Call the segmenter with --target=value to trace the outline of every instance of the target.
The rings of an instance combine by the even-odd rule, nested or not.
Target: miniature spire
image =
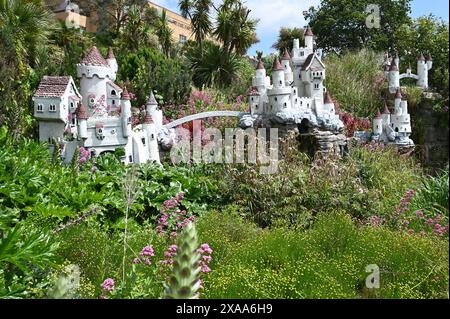
[[[377,109],[376,117],[374,118],[379,119],[381,118],[381,114],[379,109]]]
[[[256,87],[252,87],[248,93],[248,96],[260,96],[260,94]]]
[[[89,117],[88,113],[87,113],[85,108],[83,104],[81,102],[76,111],[76,115],[79,120],[84,119],[82,120],[87,120]]]
[[[383,114],[390,114],[390,112],[388,108],[387,104],[385,101]]]
[[[425,61],[425,59],[423,53],[421,52],[417,60],[420,61]]]
[[[285,50],[284,55],[282,59],[283,61],[287,61],[291,60],[291,57],[289,53],[287,48],[285,48]]]
[[[314,36],[314,35],[310,26],[308,25],[306,30],[304,36]]]
[[[153,91],[150,91],[150,95],[147,101],[147,105],[156,105],[158,104],[154,95]]]
[[[93,46],[86,56],[83,58],[80,64],[84,65],[103,66],[109,66],[108,64],[99,51],[96,46]]]
[[[112,47],[109,47],[107,57],[107,59],[116,59],[113,51]]]
[[[122,100],[130,100],[130,96],[128,92],[126,87],[125,87],[123,92],[122,95]]]
[[[389,71],[399,71],[398,67],[395,61],[395,59],[392,59],[391,65],[390,66]]]
[[[395,99],[402,99],[401,89],[399,88],[397,88],[396,95],[395,94]]]
[[[432,53],[429,53],[426,58],[426,61],[433,61],[431,54]]]
[[[276,57],[273,64],[272,69],[272,71],[279,71],[284,70],[283,66],[282,66],[278,57]]]
[[[265,69],[264,65],[260,59],[257,65],[257,68],[255,69],[260,70]]]
[[[334,103],[329,93],[327,92],[325,97],[324,104],[332,104]]]

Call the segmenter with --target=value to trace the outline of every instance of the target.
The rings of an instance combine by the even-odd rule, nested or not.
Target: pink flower
[[[202,244],[200,248],[206,253],[209,254],[211,254],[213,251],[207,243],[203,244]]]
[[[145,247],[144,247],[140,253],[141,256],[154,256],[154,250],[152,246],[147,246]]]
[[[133,264],[138,264],[142,261],[138,258],[134,258],[133,260]]]
[[[208,273],[212,270],[205,264],[201,266],[201,271],[204,273]]]
[[[108,278],[101,284],[101,288],[106,291],[108,292],[112,292],[115,288],[115,283],[113,279],[109,278]]]

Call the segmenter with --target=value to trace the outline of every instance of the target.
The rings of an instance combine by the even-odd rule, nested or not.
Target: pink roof
[[[283,56],[282,60],[284,61],[291,60],[291,57],[289,53],[287,48],[285,48],[284,56]]]
[[[55,98],[63,96],[71,80],[71,76],[44,76],[40,83],[38,88],[34,96],[37,97]]]
[[[106,66],[109,67],[108,63],[106,61],[100,53],[96,46],[93,46],[86,56],[82,59],[81,64],[84,65],[102,66]]]
[[[112,47],[109,47],[107,57],[107,59],[116,59],[113,51]]]
[[[432,61],[433,60],[431,54],[428,54],[426,58],[427,61]]]
[[[314,36],[313,32],[312,31],[312,30],[309,25],[308,25],[306,30],[304,36]]]
[[[397,64],[395,63],[395,59],[392,59],[391,65],[390,66],[389,71],[399,71]]]
[[[272,69],[272,71],[280,71],[284,70],[283,66],[282,66],[278,57],[276,57],[273,64]]]
[[[334,103],[329,93],[327,91],[324,102],[326,104],[334,104]]]
[[[417,60],[420,61],[425,61],[425,58],[421,52]]]
[[[128,92],[126,87],[125,87],[123,92],[122,95],[122,100],[130,100],[130,96]]]
[[[259,61],[256,68],[257,70],[261,69],[265,69],[264,65],[260,59]]]
[[[154,95],[153,90],[152,92],[151,90],[150,95],[148,99],[146,104],[151,105],[156,105],[158,104]]]
[[[401,99],[402,97],[401,90],[399,87],[396,92],[395,99]]]
[[[386,103],[385,102],[385,107],[383,113],[384,114],[390,114],[390,112]]]
[[[258,88],[252,87],[248,94],[248,96],[260,96],[260,94],[257,89]]]
[[[379,119],[381,118],[381,114],[379,109],[377,109],[376,117],[374,118]]]
[[[95,124],[95,128],[103,128],[104,126],[104,124],[100,122],[98,122]]]
[[[83,104],[81,102],[76,111],[76,114],[78,119],[82,119],[87,120],[89,117],[88,113],[87,113],[85,108]]]

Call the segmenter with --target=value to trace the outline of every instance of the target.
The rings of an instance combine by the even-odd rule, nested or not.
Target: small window
[[[75,125],[76,124],[76,120],[75,117],[72,117],[72,125]]]
[[[43,105],[42,104],[38,104],[37,107],[37,112],[43,112]]]
[[[103,132],[103,131],[100,127],[98,130],[99,135],[100,134],[104,133]]]
[[[132,155],[129,155],[129,162],[132,163],[133,162],[133,158]]]
[[[255,108],[258,108],[258,105],[255,105]]]
[[[74,103],[72,102],[71,101],[70,106],[73,110],[74,106]]]
[[[56,105],[52,104],[50,105],[49,106],[49,111],[52,112],[56,112]]]
[[[132,118],[130,117],[128,117],[127,122],[127,124],[131,124],[132,122]]]
[[[287,107],[287,103],[284,103],[284,107],[286,108]]]
[[[115,100],[112,100],[112,105],[115,105]]]
[[[295,103],[299,102],[298,101],[297,97],[295,100]]]
[[[279,84],[282,85],[282,81],[280,79]]]
[[[145,147],[146,143],[146,142],[145,138],[140,139],[142,140],[142,143]]]
[[[278,101],[277,97],[275,97],[274,100],[277,101]]]
[[[314,89],[317,89],[315,90],[319,89],[319,84],[317,83],[314,84]]]
[[[115,90],[112,90],[111,93],[112,96],[116,96],[117,94]]]
[[[155,137],[154,134],[151,134],[151,138],[153,141]]]
[[[251,101],[254,101],[254,98],[252,96]]]
[[[300,52],[300,56],[304,57],[302,56],[304,56],[304,52],[302,52],[304,51]]]
[[[296,90],[294,90],[294,94],[296,94]]]

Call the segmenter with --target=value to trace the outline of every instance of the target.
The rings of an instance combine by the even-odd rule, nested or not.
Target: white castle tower
[[[152,116],[148,113],[147,112],[144,122],[143,126],[143,130],[145,131],[147,137],[149,153],[149,160],[160,164],[159,148],[157,138],[157,130],[154,122],[153,121]]]
[[[155,123],[156,127],[161,128],[163,125],[163,115],[162,110],[158,110],[158,104],[154,95],[154,94],[152,90],[148,99],[146,103],[146,114],[148,114],[152,117],[152,121]]]
[[[389,70],[389,90],[391,93],[395,93],[396,91],[400,86],[400,75],[398,66],[395,59],[392,59],[392,61]]]
[[[132,116],[131,109],[130,96],[126,88],[125,89],[122,96],[121,114],[121,118],[123,134],[124,137],[129,137],[132,133],[131,134],[132,122]]]
[[[291,57],[287,49],[285,49],[284,55],[281,61],[282,65],[283,65],[285,76],[285,82],[288,86],[289,85],[293,82],[293,77],[294,77],[291,66]]]

